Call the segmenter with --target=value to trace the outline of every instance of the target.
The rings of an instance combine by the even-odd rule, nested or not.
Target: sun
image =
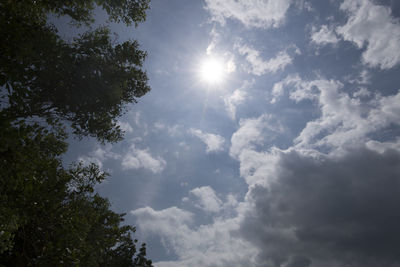
[[[219,60],[216,58],[208,58],[203,61],[201,66],[200,69],[200,75],[202,80],[210,84],[216,84],[222,82],[225,74],[224,66],[223,62]]]

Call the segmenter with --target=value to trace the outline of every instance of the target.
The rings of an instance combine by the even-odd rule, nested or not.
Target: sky
[[[399,266],[400,218],[400,89],[398,84],[400,71],[400,1],[354,0],[203,0],[152,0],[146,21],[136,28],[115,24],[110,26],[118,35],[118,40],[136,39],[148,53],[145,66],[152,90],[131,107],[118,123],[125,131],[125,140],[115,144],[99,145],[95,140],[73,141],[67,159],[97,163],[112,175],[96,188],[101,195],[109,198],[115,211],[126,213],[126,223],[137,226],[136,238],[147,243],[149,256],[156,267],[185,266],[329,267],[340,266]]]

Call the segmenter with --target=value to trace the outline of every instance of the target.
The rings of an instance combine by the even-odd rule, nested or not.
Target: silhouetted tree
[[[47,22],[48,12],[53,12],[57,15],[69,15],[75,23],[90,23],[92,19],[91,14],[95,3],[103,6],[113,20],[128,23],[137,23],[145,19],[145,10],[148,6],[148,0],[68,1],[18,1],[8,0],[0,2],[0,35],[2,39],[0,46],[0,85],[3,89],[1,118],[13,121],[22,118],[42,117],[51,125],[57,120],[70,121],[73,132],[79,136],[96,136],[100,142],[113,142],[121,140],[123,134],[116,122],[118,117],[124,112],[126,104],[134,102],[150,90],[147,84],[147,74],[141,69],[146,53],[140,50],[136,41],[127,41],[121,44],[113,45],[108,28],[103,27],[85,32],[69,42],[62,39],[57,33],[56,28]]]
[[[68,169],[63,168],[61,156],[66,150],[67,144],[62,141],[65,136],[65,132],[51,132],[37,124],[14,127],[2,123],[0,129],[0,211],[1,215],[0,220],[1,229],[0,240],[0,264],[6,266],[151,266],[151,262],[145,258],[145,245],[136,256],[135,242],[130,235],[136,230],[130,226],[121,226],[124,214],[117,214],[111,210],[108,200],[99,196],[93,189],[94,185],[102,181],[107,176],[94,164],[85,167],[80,164],[75,165]],[[142,265],[134,264],[138,262]]]
[[[122,224],[124,215],[113,212],[107,199],[101,197],[94,190],[94,186],[108,176],[95,165],[83,166],[80,162],[67,168],[62,164],[62,155],[67,151],[67,124],[78,137],[93,136],[101,142],[115,142],[122,139],[123,133],[116,123],[125,110],[128,103],[133,103],[150,90],[142,66],[146,53],[140,50],[137,41],[128,41],[118,44],[112,42],[109,29],[105,27],[91,29],[69,41],[62,39],[54,26],[48,22],[48,16],[69,16],[75,26],[88,28],[94,20],[92,12],[98,6],[102,7],[113,21],[136,25],[145,19],[145,12],[149,5],[149,0],[3,0],[0,4],[0,81],[0,266],[152,266],[151,261],[146,259],[146,247],[143,243],[137,252],[136,247],[137,240],[132,240],[133,227]]]

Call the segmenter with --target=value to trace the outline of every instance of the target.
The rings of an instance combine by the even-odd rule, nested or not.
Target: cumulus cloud
[[[271,0],[206,0],[206,9],[212,14],[212,19],[221,23],[221,24],[225,24],[225,20],[229,18],[235,19],[241,22],[247,27],[267,28],[280,26],[284,21],[286,13],[292,1],[286,0],[275,1]]]
[[[391,125],[399,125],[400,121],[400,90],[396,95],[382,96],[378,94],[371,99],[363,101],[360,97],[368,96],[371,93],[365,89],[355,92],[353,96],[343,91],[343,84],[338,81],[332,80],[320,79],[309,81],[302,80],[298,75],[292,75],[275,85],[279,90],[279,95],[285,87],[289,88],[289,97],[297,102],[308,99],[317,103],[321,113],[320,117],[307,123],[305,128],[301,132],[298,137],[294,140],[298,147],[318,149],[326,149],[341,150],[343,147],[362,144],[368,140],[368,135]]]
[[[247,196],[247,200],[253,208],[246,211],[241,224],[241,232],[246,239],[262,249],[258,257],[275,262],[275,266],[281,266],[296,256],[301,256],[314,266],[349,266],[354,263],[358,266],[394,266],[399,263],[395,245],[400,239],[400,235],[396,229],[400,219],[394,211],[399,200],[400,155],[396,152],[381,154],[362,148],[354,150],[339,158],[324,156],[316,158],[293,151],[279,154],[275,166],[270,172],[276,179],[267,187],[258,185],[251,188]],[[344,255],[338,258],[334,255]]]
[[[270,266],[281,266],[297,255],[303,257],[304,262],[316,266],[377,266],[394,266],[400,262],[395,244],[400,241],[400,235],[396,229],[400,219],[395,210],[399,200],[400,154],[392,150],[382,154],[363,148],[350,150],[346,155],[339,157],[321,156],[317,158],[294,151],[279,154],[275,166],[268,175],[277,177],[268,187],[258,185],[251,188],[247,196],[247,200],[253,208],[246,211],[241,224],[241,232],[246,239],[262,249],[259,257],[265,260],[272,260],[276,264]]]
[[[333,29],[328,27],[327,25],[322,25],[319,30],[314,26],[312,27],[311,40],[313,42],[319,45],[331,44],[335,44],[339,42],[339,40],[336,35]]]
[[[345,40],[353,42],[359,49],[366,48],[362,55],[362,59],[364,63],[372,67],[379,67],[382,69],[388,69],[393,67],[400,62],[400,55],[397,50],[400,46],[400,22],[392,16],[390,8],[380,5],[368,0],[346,0],[342,3],[340,8],[348,14],[349,18],[346,24],[337,28],[337,33],[341,35]]]
[[[156,266],[163,267],[180,266],[184,267],[199,266],[216,266],[220,267],[227,266],[236,266],[241,267],[258,266],[256,256],[257,249],[252,244],[241,238],[237,237],[240,222],[236,219],[224,219],[218,218],[210,224],[198,226],[193,226],[193,214],[187,211],[174,207],[157,211],[147,207],[130,212],[137,218],[138,229],[142,233],[159,235],[165,247],[169,248],[179,258],[175,261],[165,261],[155,262]]]
[[[274,181],[267,184],[259,183],[251,185],[244,201],[233,207],[236,215],[228,218],[216,216],[212,223],[198,226],[194,225],[193,213],[174,207],[157,211],[147,207],[130,212],[138,218],[137,224],[141,233],[158,235],[166,247],[176,254],[178,260],[157,262],[157,266],[233,266],[269,266],[273,267],[286,266],[327,266],[331,267],[344,266],[397,266],[400,262],[396,248],[400,238],[397,228],[400,218],[397,214],[397,204],[400,200],[399,176],[400,172],[400,154],[393,150],[380,153],[361,147],[339,157],[320,154],[318,157],[307,155],[295,150],[281,151],[269,156],[276,159],[269,170],[264,169],[262,180],[274,176]],[[206,190],[198,194],[204,197]]]
[[[378,132],[385,127],[396,125],[400,123],[400,93],[386,96],[376,95],[367,99],[353,97],[342,90],[344,85],[338,81],[325,79],[303,80],[297,75],[291,75],[281,82],[282,90],[287,90],[290,98],[297,103],[306,99],[316,102],[315,106],[320,112],[320,117],[308,123],[296,139],[296,143],[285,151],[271,146],[273,138],[282,133],[283,127],[275,117],[265,114],[258,117],[241,120],[237,131],[232,135],[230,153],[240,164],[240,175],[250,187],[244,199],[229,206],[231,216],[221,216],[227,207],[211,188],[203,187],[192,190],[188,196],[197,198],[197,206],[213,215],[212,223],[196,226],[192,219],[193,215],[185,210],[173,208],[171,217],[165,218],[168,210],[155,211],[150,208],[139,209],[131,213],[138,216],[140,232],[158,234],[166,247],[171,248],[177,256],[177,261],[159,262],[157,266],[213,266],[300,267],[323,266],[331,267],[346,266],[398,266],[400,262],[396,248],[400,238],[398,227],[400,218],[397,214],[397,204],[400,200],[400,139],[383,141],[373,139],[371,133]],[[325,149],[327,145],[332,146],[334,150]],[[334,153],[339,147],[342,153]],[[325,147],[316,145],[322,142]]]
[[[222,202],[218,197],[213,189],[209,186],[205,186],[203,187],[199,187],[192,190],[189,193],[190,196],[194,197],[195,205],[198,208],[206,212],[219,212],[221,208],[222,204]],[[183,200],[187,201],[190,199],[186,198]]]
[[[391,125],[399,124],[400,93],[389,96],[377,96],[371,100],[362,100],[352,98],[341,90],[343,85],[337,81],[320,79],[311,81],[304,81],[297,75],[293,75],[282,81],[282,88],[290,88],[290,97],[297,102],[307,99],[317,102],[322,117],[308,123],[297,139],[302,145],[296,145],[284,151],[277,149],[261,150],[255,145],[261,143],[262,138],[269,135],[269,131],[259,126],[267,124],[258,119],[246,120],[232,137],[231,155],[240,161],[241,175],[249,185],[249,191],[241,206],[247,207],[239,211],[241,236],[260,249],[257,262],[264,262],[266,266],[352,266],[398,266],[400,259],[396,254],[396,242],[400,241],[400,236],[395,229],[400,219],[394,212],[400,191],[400,157],[399,140],[383,142],[371,139],[371,134]],[[315,144],[329,145],[341,150],[341,153],[330,152],[323,146],[315,146]]]
[[[162,157],[158,156],[159,157],[154,157],[150,154],[149,149],[139,149],[132,145],[129,152],[125,154],[122,160],[121,164],[123,169],[127,170],[128,169],[136,169],[143,168],[148,170],[154,173],[161,173],[166,166],[166,161]]]
[[[225,139],[221,136],[216,134],[206,133],[205,133],[198,129],[190,128],[189,133],[199,138],[202,142],[206,144],[206,152],[208,153],[221,151],[225,148],[223,146],[225,142]]]
[[[230,155],[233,157],[238,157],[243,150],[254,149],[256,146],[272,140],[276,137],[276,135],[283,131],[283,126],[278,122],[274,116],[268,114],[264,114],[257,118],[242,119],[239,123],[240,128],[232,135],[231,142]]]
[[[260,52],[249,46],[245,45],[236,45],[236,48],[240,54],[245,56],[247,61],[250,65],[248,72],[259,76],[268,73],[274,73],[279,70],[283,70],[288,65],[292,64],[293,59],[286,50],[280,52],[274,57],[266,61],[263,60],[260,55]],[[297,47],[296,49],[296,53],[300,53]]]

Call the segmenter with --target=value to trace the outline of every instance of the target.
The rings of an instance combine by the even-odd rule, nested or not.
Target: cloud
[[[380,153],[384,153],[387,151],[395,150],[396,151],[400,151],[400,137],[397,137],[396,140],[387,142],[381,142],[373,140],[369,140],[366,144],[367,147],[372,150],[376,151]]]
[[[371,94],[370,90],[369,92],[367,88],[363,87],[361,88],[357,91],[353,93],[353,97],[359,97],[357,98],[367,97],[371,95]]]
[[[225,140],[222,136],[215,134],[207,133],[203,133],[201,130],[192,128],[187,132],[197,137],[203,142],[207,145],[206,152],[208,153],[221,151],[224,149],[223,146],[225,142]]]
[[[226,63],[226,72],[229,73],[227,74],[232,73],[236,71],[236,65],[233,57],[231,57]]]
[[[161,131],[168,134],[168,135],[172,137],[176,137],[181,134],[183,129],[182,125],[174,124],[176,125],[168,125],[160,121],[158,121],[154,123],[154,127],[153,130],[156,131]]]
[[[288,65],[292,64],[293,59],[287,52],[286,50],[279,52],[275,57],[265,61],[261,59],[260,52],[246,45],[236,45],[236,48],[240,54],[245,56],[247,61],[250,63],[250,67],[248,70],[248,72],[259,76],[268,73],[274,73],[279,70],[283,70]],[[296,53],[300,53],[297,47],[296,49]]]
[[[156,262],[155,265],[161,267],[180,266],[184,267],[199,266],[210,267],[236,266],[240,267],[257,266],[256,261],[257,249],[250,243],[243,239],[236,237],[235,233],[239,228],[239,224],[237,219],[224,219],[218,218],[210,224],[198,226],[193,226],[193,214],[187,211],[174,207],[157,211],[147,207],[130,212],[137,218],[138,229],[141,233],[158,235],[161,238],[163,245],[177,256],[177,260]]]
[[[247,93],[244,91],[240,89],[236,89],[231,95],[224,97],[224,101],[225,107],[229,114],[232,120],[235,120],[236,118],[236,109],[238,105],[242,104],[245,100],[247,96]]]
[[[172,249],[178,249],[186,245],[185,239],[187,239],[186,235],[190,232],[189,228],[186,224],[190,225],[193,221],[194,214],[190,212],[182,210],[176,207],[171,207],[160,211],[156,211],[149,207],[141,208],[129,212],[137,218],[137,223],[141,229],[141,233],[145,234],[149,234],[154,233],[163,236],[162,243],[167,247],[168,245],[172,246]]]
[[[101,168],[103,168],[103,165],[106,160],[111,159],[118,159],[122,156],[111,151],[112,147],[112,145],[108,144],[104,146],[97,146],[95,150],[91,151],[88,155],[82,155],[78,157],[78,161],[79,161],[83,162],[83,164],[87,165],[91,163],[95,163],[96,164]]]
[[[328,151],[339,151],[348,146],[356,146],[364,143],[369,140],[368,135],[376,132],[392,125],[400,125],[400,91],[394,95],[382,96],[378,94],[373,98],[365,99],[361,99],[370,93],[365,89],[360,91],[356,91],[352,96],[342,90],[344,85],[338,81],[332,80],[320,79],[308,81],[303,80],[297,75],[291,75],[278,84],[274,84],[280,89],[280,95],[285,87],[290,88],[289,97],[297,102],[305,100],[311,100],[317,103],[321,114],[317,119],[308,122],[297,138],[294,141],[298,148],[311,149],[309,148]]]
[[[359,49],[366,48],[362,55],[362,59],[364,63],[372,67],[379,67],[382,69],[388,69],[393,67],[400,62],[400,55],[397,50],[400,46],[400,22],[392,16],[390,8],[381,5],[377,5],[368,0],[346,0],[341,4],[340,8],[348,14],[349,18],[346,24],[337,28],[336,32],[341,35],[345,40],[353,42]]]
[[[129,152],[123,157],[121,165],[124,170],[132,169],[136,169],[143,168],[149,170],[154,173],[161,173],[166,166],[166,161],[161,157],[153,157],[150,153],[148,149],[139,149],[132,145]]]
[[[197,198],[197,206],[212,215],[212,223],[196,226],[191,212],[173,207],[169,216],[169,209],[156,211],[148,207],[131,212],[138,217],[138,227],[141,232],[159,235],[167,248],[171,249],[177,256],[176,261],[158,262],[156,266],[213,266],[300,267],[323,266],[331,267],[346,266],[398,266],[400,262],[396,248],[400,240],[398,228],[400,217],[397,213],[397,204],[400,200],[400,140],[374,140],[371,134],[391,125],[400,124],[400,93],[386,96],[376,95],[367,99],[355,98],[342,90],[344,85],[338,81],[319,78],[315,80],[304,80],[293,74],[282,81],[282,90],[288,90],[289,97],[296,102],[312,100],[321,115],[307,124],[296,139],[297,143],[285,150],[272,146],[274,138],[283,132],[284,126],[273,116],[265,114],[255,118],[242,119],[236,132],[232,135],[230,153],[240,164],[240,175],[248,185],[248,192],[241,202],[234,201],[227,207],[209,186],[193,189],[188,196]],[[335,148],[331,150],[318,146],[321,142]],[[338,148],[342,153],[333,153]]]
[[[121,129],[123,131],[126,133],[132,133],[133,131],[133,129],[129,123],[127,122],[118,121],[117,124]]]
[[[195,198],[195,206],[200,209],[206,212],[213,212],[211,213],[219,212],[221,208],[222,204],[222,202],[215,193],[215,191],[209,186],[202,186],[204,187],[199,187],[192,190],[188,194]],[[188,199],[183,199],[186,200],[190,200]]]
[[[213,20],[225,25],[225,19],[230,18],[238,20],[247,27],[267,28],[280,26],[283,22],[287,11],[292,1],[286,0],[275,1],[271,0],[206,0],[206,8],[211,14]]]
[[[296,75],[289,75],[282,81],[275,83],[272,90],[272,93],[271,93],[273,97],[270,102],[271,103],[273,104],[277,102],[280,97],[284,94],[284,87],[289,85],[292,84],[296,85],[300,83],[302,81],[301,80],[298,74],[294,74]]]
[[[264,169],[262,179],[274,177],[273,182],[253,184],[249,189],[244,201],[231,207],[235,211],[231,217],[223,217],[214,212],[215,216],[211,223],[198,226],[194,225],[194,214],[176,207],[157,211],[148,207],[135,210],[130,213],[137,217],[138,228],[141,233],[159,235],[164,246],[177,256],[177,260],[157,262],[157,266],[165,267],[174,266],[212,266],[216,267],[231,266],[293,266],[327,266],[331,267],[344,266],[397,266],[400,262],[396,248],[400,238],[397,230],[400,218],[397,214],[397,204],[400,200],[400,154],[392,149],[381,153],[360,147],[338,157],[321,154],[317,157],[307,155],[295,150],[281,151],[266,156],[274,158],[274,162],[269,169]],[[204,187],[192,191],[206,199],[211,191]]]
[[[264,114],[257,118],[244,119],[240,120],[239,124],[240,128],[232,135],[231,142],[230,155],[235,158],[237,158],[243,150],[253,149],[257,146],[265,143],[274,139],[278,133],[282,133],[283,129],[282,125],[278,122],[274,116],[268,114]]]
[[[342,91],[343,85],[339,81],[321,79],[304,82],[298,75],[291,75],[281,83],[282,89],[289,88],[289,97],[296,101],[307,99],[317,102],[321,117],[308,123],[296,139],[299,143],[284,151],[273,147],[268,149],[260,145],[270,134],[270,130],[262,125],[268,125],[265,115],[255,119],[244,120],[232,137],[231,155],[239,161],[241,175],[249,185],[249,190],[243,202],[239,204],[238,215],[240,219],[240,236],[259,249],[256,262],[263,262],[258,266],[350,266],[396,266],[400,263],[395,244],[400,241],[400,235],[396,229],[400,219],[395,211],[400,195],[400,144],[399,140],[383,142],[371,139],[374,133],[389,126],[400,125],[400,93],[387,96],[376,95],[373,99],[361,101]],[[325,149],[330,145],[334,150]],[[338,149],[342,153],[335,153]]]
[[[400,219],[396,212],[400,197],[400,154],[392,150],[381,154],[361,147],[350,151],[346,155],[339,157],[323,156],[315,157],[292,151],[278,154],[274,167],[264,177],[275,176],[274,182],[267,186],[257,185],[250,188],[245,200],[251,208],[244,213],[240,231],[244,238],[260,249],[259,257],[264,261],[271,261],[276,264],[270,266],[397,266],[400,262],[397,252],[397,244],[400,240],[400,235],[397,229]],[[289,265],[296,256],[303,265]]]
[[[319,45],[331,44],[335,44],[339,42],[339,39],[337,38],[335,33],[333,29],[328,27],[327,25],[322,25],[318,31],[317,30],[315,26],[312,27],[311,40],[313,42]]]

